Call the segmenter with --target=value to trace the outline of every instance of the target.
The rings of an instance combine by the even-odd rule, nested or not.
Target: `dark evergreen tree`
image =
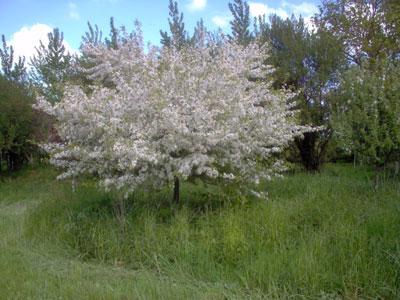
[[[86,44],[88,44],[97,45],[102,43],[102,32],[98,27],[96,23],[93,29],[93,27],[90,23],[89,21],[87,24],[88,25],[88,29],[82,37],[82,40],[81,47]]]
[[[266,16],[265,15],[259,16],[254,18],[254,25],[253,23],[254,29],[254,36],[260,44],[263,44],[267,42],[266,37],[267,39],[267,35],[266,32],[269,28],[269,25],[266,20]]]
[[[250,20],[249,7],[248,3],[244,0],[234,0],[234,2],[229,4],[229,8],[234,19],[230,22],[231,26],[232,34],[230,38],[238,43],[238,44],[246,46],[250,43],[252,39],[252,35],[250,31]]]
[[[203,20],[204,19],[199,19],[201,20],[197,22],[192,39],[192,44],[199,47],[204,47],[206,42],[206,38],[208,34],[208,32]]]
[[[185,25],[183,19],[184,18],[183,13],[180,13],[177,2],[172,0],[169,0],[169,14],[170,18],[168,18],[170,33],[160,30],[161,38],[161,44],[166,47],[174,47],[179,50],[189,43],[190,43],[190,39],[185,29]]]
[[[269,23],[265,21],[265,17],[259,18],[259,35],[258,40],[262,43],[267,43],[271,48],[271,55],[268,62],[273,65],[276,69],[274,74],[275,78],[275,88],[279,89],[285,86],[294,90],[298,90],[301,86],[303,79],[306,75],[307,69],[303,63],[307,55],[310,42],[310,34],[305,26],[304,21],[301,17],[297,20],[294,16],[285,20],[276,15],[269,16]]]
[[[115,27],[114,23],[114,19],[112,16],[110,19],[110,38],[106,38],[105,43],[106,41],[106,44],[109,48],[116,49],[118,48],[119,36],[119,32],[117,28]]]
[[[31,64],[33,68],[30,74],[33,82],[39,94],[45,97],[49,102],[54,103],[60,101],[63,93],[63,88],[70,74],[73,57],[67,51],[63,43],[63,34],[57,27],[47,35],[49,40],[48,45],[44,45],[42,41],[40,41],[40,46],[36,49],[36,53],[31,60]]]
[[[13,81],[19,82],[21,83],[27,81],[27,74],[25,64],[25,57],[18,57],[18,61],[14,63],[14,50],[12,46],[7,46],[6,40],[4,35],[2,35],[2,49],[0,49],[0,57],[2,68],[2,72],[6,79]]]
[[[342,65],[343,59],[340,44],[332,35],[324,31],[309,32],[302,18],[297,19],[293,16],[285,20],[273,14],[270,18],[269,24],[260,17],[258,27],[259,41],[268,42],[271,47],[271,55],[267,62],[275,67],[274,80],[274,85],[276,89],[286,88],[299,93],[294,99],[300,112],[300,120],[302,124],[308,124],[316,126],[324,126],[323,130],[305,133],[304,139],[297,139],[296,144],[304,167],[309,170],[318,170],[324,161],[332,133],[330,122],[331,108],[331,97],[338,85],[339,79],[339,70]]]
[[[78,57],[74,61],[77,67],[73,68],[70,80],[73,84],[80,85],[85,91],[90,91],[90,87],[93,83],[93,81],[89,79],[87,75],[86,70],[95,66],[92,60],[85,51],[83,51],[85,47],[90,45],[95,46],[103,45],[107,42],[102,40],[102,32],[96,23],[93,27],[89,21],[87,24],[88,29],[82,37],[80,48],[83,53]]]

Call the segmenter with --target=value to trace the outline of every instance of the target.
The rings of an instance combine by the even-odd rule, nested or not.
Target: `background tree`
[[[70,80],[70,82],[76,85],[79,85],[83,88],[88,92],[90,91],[90,87],[94,82],[87,75],[87,70],[95,66],[91,58],[86,55],[85,48],[93,46],[96,47],[102,45],[108,45],[110,48],[110,43],[107,44],[108,38],[104,42],[102,39],[103,35],[102,30],[100,30],[97,24],[93,25],[89,22],[87,22],[88,29],[84,34],[81,39],[80,49],[81,55],[75,59],[72,70],[72,74]],[[111,34],[117,30],[111,29]],[[110,25],[114,22],[110,20]],[[110,40],[113,40],[112,36]]]
[[[354,0],[325,0],[320,8],[320,12],[315,20],[318,26],[331,33],[344,45],[343,50],[349,62],[354,63],[361,66],[365,59],[372,62],[378,59],[399,55],[400,51],[399,36],[400,38],[399,23],[400,2],[393,0],[381,1],[383,0],[368,0],[364,1]]]
[[[229,3],[229,8],[233,17],[233,21],[230,21],[232,34],[230,38],[238,43],[238,44],[246,46],[252,41],[252,35],[250,31],[250,21],[249,6],[246,0],[234,0],[233,3]]]
[[[203,48],[205,46],[204,44],[209,33],[205,25],[204,24],[204,20],[202,19],[199,20],[201,21],[198,21],[195,28],[194,27],[194,32],[191,41],[191,43],[196,46],[199,47]]]
[[[390,40],[393,46],[394,44],[393,53],[393,58],[399,55],[400,49],[400,3],[395,0],[387,0],[384,2],[385,14],[385,31],[389,37]]]
[[[31,60],[32,70],[29,75],[39,94],[45,97],[49,102],[54,103],[59,102],[63,94],[64,87],[70,75],[73,59],[72,55],[68,53],[63,42],[63,33],[56,28],[48,34],[49,43],[45,46],[41,40],[40,45],[36,50],[36,53]]]
[[[119,30],[115,27],[114,23],[114,19],[112,16],[110,19],[110,33],[109,38],[106,38],[105,42],[108,47],[115,50],[118,49],[119,39]],[[90,31],[90,28],[89,29]]]
[[[2,73],[5,78],[11,81],[21,82],[25,82],[27,79],[27,75],[25,63],[25,57],[18,57],[18,61],[14,63],[14,51],[12,46],[7,46],[6,40],[4,35],[2,35],[2,49],[0,49],[0,57],[2,69]]]
[[[336,104],[334,126],[343,149],[355,156],[355,160],[372,165],[378,170],[383,168],[390,161],[399,160],[398,155],[398,108],[399,99],[398,94],[398,81],[400,45],[400,2],[391,0],[383,1],[374,0],[362,1],[355,1],[332,0],[324,1],[316,20],[317,25],[323,30],[332,34],[343,44],[343,51],[347,58],[348,68],[343,72]]]
[[[82,47],[87,44],[98,45],[102,43],[102,32],[99,28],[97,24],[93,27],[91,23],[87,21],[88,29],[82,37],[82,41],[80,47],[82,51]],[[114,31],[112,30],[111,30],[112,32]]]
[[[310,32],[301,17],[298,19],[293,16],[285,20],[276,15],[272,15],[268,24],[264,18],[259,18],[257,26],[258,42],[270,44],[271,54],[267,61],[275,67],[274,78],[274,87],[278,89],[283,87],[299,93],[294,99],[300,112],[300,119],[302,124],[311,124],[315,126],[324,126],[322,130],[305,133],[303,139],[297,139],[296,144],[303,166],[309,170],[319,170],[324,161],[332,133],[330,122],[331,106],[331,96],[338,84],[340,67],[342,66],[342,54],[340,50],[340,45],[332,35],[321,30]]]
[[[170,18],[168,18],[169,27],[170,31],[170,35],[168,32],[160,30],[161,38],[161,44],[166,47],[174,47],[179,50],[190,43],[190,38],[189,40],[188,34],[185,29],[185,25],[183,20],[184,18],[183,13],[180,13],[179,10],[178,5],[176,1],[170,0],[169,3],[169,14]]]
[[[358,161],[374,166],[377,171],[381,170],[391,162],[400,160],[400,104],[399,100],[400,90],[400,68],[398,62],[389,61],[381,61],[379,68],[371,69],[371,67],[355,66],[348,70],[343,77],[337,105],[334,117],[335,122],[334,124],[338,135],[343,146],[353,153]]]
[[[268,23],[264,17],[259,17],[257,25],[259,29],[257,38],[260,43],[270,45],[271,49],[271,55],[268,59],[268,63],[270,63],[275,67],[274,78],[274,87],[279,89],[285,86],[294,90],[299,90],[302,86],[302,84],[307,73],[307,68],[304,61],[308,53],[310,42],[310,34],[307,29],[302,18],[297,19],[293,16],[285,20],[276,15],[271,15]]]

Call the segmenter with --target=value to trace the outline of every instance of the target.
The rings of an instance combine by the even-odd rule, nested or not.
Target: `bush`
[[[35,152],[35,147],[31,140],[33,129],[32,130],[33,115],[34,117],[32,106],[33,102],[33,98],[29,96],[26,88],[19,84],[10,81],[1,76],[0,77],[0,164],[0,173],[5,170],[14,171],[28,161],[32,153]]]

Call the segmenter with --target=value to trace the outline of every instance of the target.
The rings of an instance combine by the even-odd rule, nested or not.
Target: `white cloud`
[[[53,28],[46,24],[42,24],[38,23],[29,27],[25,26],[20,29],[19,31],[14,33],[11,38],[7,43],[8,45],[12,45],[14,49],[14,56],[16,60],[18,56],[26,56],[26,62],[29,63],[31,58],[36,52],[35,47],[38,47],[40,44],[40,39],[46,46],[48,43],[48,33],[53,31]],[[71,53],[77,53],[77,51],[72,48],[64,38],[64,44],[67,51]]]
[[[195,11],[199,11],[204,9],[205,8],[207,4],[207,0],[191,0],[191,1],[187,6],[188,9],[193,12]]]
[[[282,3],[282,7],[288,9],[288,10],[296,15],[301,15],[305,17],[310,17],[317,13],[318,12],[318,8],[315,4],[306,2],[303,2],[299,4],[293,4],[283,1]]]
[[[262,3],[250,2],[249,4],[249,8],[251,16],[258,16],[267,15],[268,11],[268,7],[267,5]]]
[[[80,17],[76,3],[72,2],[69,2],[68,6],[69,10],[69,17],[74,20],[79,20],[80,18]]]
[[[282,7],[276,8],[272,8],[270,7],[266,4],[259,2],[249,2],[249,6],[250,14],[253,17],[264,16],[262,15],[268,16],[272,14],[275,14],[285,19],[289,16],[288,12],[284,9]]]
[[[213,24],[221,28],[227,27],[231,18],[227,16],[214,16],[212,19]]]
[[[315,25],[313,22],[312,17],[319,11],[318,7],[314,4],[313,3],[303,2],[299,4],[293,4],[283,1],[281,6],[288,10],[292,14],[296,15],[298,18],[300,15],[303,17],[305,25],[311,30],[315,30]]]
[[[249,8],[251,17],[256,17],[264,15],[268,17],[269,15],[273,14],[277,15],[282,18],[285,19],[289,17],[293,14],[297,17],[302,16],[306,25],[310,29],[314,29],[314,25],[312,21],[312,17],[318,12],[318,8],[315,4],[307,2],[303,2],[299,4],[293,4],[289,2],[282,1],[280,6],[276,8],[270,7],[266,4],[262,2],[249,2]]]

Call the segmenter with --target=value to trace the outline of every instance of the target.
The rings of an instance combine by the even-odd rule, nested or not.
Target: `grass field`
[[[179,207],[168,206],[169,191],[154,193],[139,192],[126,203],[126,214],[124,218],[114,216],[113,195],[100,191],[91,180],[85,180],[79,186],[76,193],[72,193],[69,182],[55,182],[56,171],[50,168],[29,169],[0,182],[0,299],[263,299],[267,298],[292,299],[399,299],[400,292],[400,184],[398,179],[387,179],[376,191],[373,187],[373,175],[369,170],[345,165],[329,165],[321,174],[298,173],[265,184],[260,189],[269,193],[268,200],[248,199],[229,190],[185,184],[182,192],[183,204]]]

